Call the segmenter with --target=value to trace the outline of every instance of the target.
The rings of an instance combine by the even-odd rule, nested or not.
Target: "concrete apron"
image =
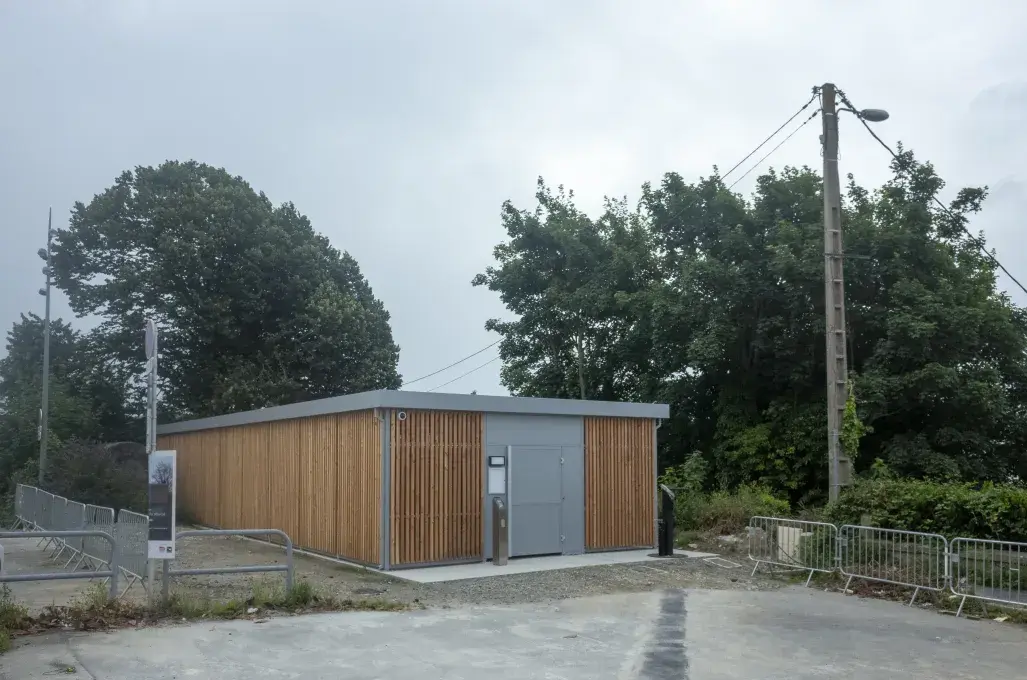
[[[655,554],[655,549],[638,550],[616,551],[571,555],[513,558],[506,565],[497,566],[489,562],[477,562],[465,564],[405,569],[395,569],[387,572],[388,576],[421,583],[435,583],[467,579],[606,565],[637,563],[667,559],[649,556]],[[711,557],[715,554],[677,550],[676,554],[692,558]]]
[[[407,613],[350,613],[281,618],[258,624],[251,621],[216,622],[148,629],[36,638],[0,658],[0,677],[22,680],[52,679],[59,668],[61,677],[111,680],[297,678],[392,678],[520,680],[538,678],[573,680],[619,679],[662,680],[857,678],[864,680],[907,678],[1020,677],[1027,631],[1015,626],[958,619],[895,604],[793,588],[771,592],[727,591],[677,591],[584,598],[554,604],[433,610]]]

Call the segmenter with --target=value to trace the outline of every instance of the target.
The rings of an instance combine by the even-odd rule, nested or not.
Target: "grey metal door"
[[[510,505],[509,513],[510,533],[510,556],[519,556],[555,554],[562,553],[561,519],[562,499],[562,465],[560,448],[526,447],[511,447],[508,464]]]

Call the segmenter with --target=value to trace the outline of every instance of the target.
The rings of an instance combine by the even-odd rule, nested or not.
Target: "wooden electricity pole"
[[[826,363],[827,401],[828,416],[829,500],[837,500],[841,487],[849,484],[851,479],[851,464],[842,447],[841,434],[847,397],[847,350],[844,293],[843,256],[841,221],[841,198],[838,165],[838,123],[835,85],[827,82],[822,87],[823,152],[825,267]]]

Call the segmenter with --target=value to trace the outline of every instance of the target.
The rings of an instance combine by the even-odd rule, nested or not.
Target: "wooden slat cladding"
[[[268,466],[271,471],[269,487],[269,502],[271,506],[271,513],[276,523],[275,527],[287,533],[297,545],[304,545],[300,540],[300,509],[303,504],[301,495],[296,492],[300,487],[300,446],[303,430],[303,419],[270,422],[270,443],[268,451]]]
[[[483,452],[482,445],[484,419],[481,413],[422,410],[407,410],[405,420],[398,419],[396,410],[391,414],[390,555],[392,565],[455,561],[482,557]]]
[[[371,564],[380,563],[381,449],[379,423],[371,410],[160,436],[159,448],[178,450],[180,514],[205,525],[227,528],[277,528],[289,534],[296,546]]]
[[[364,562],[380,564],[382,501],[381,495],[382,478],[381,441],[379,423],[371,411],[337,415],[338,467],[336,478],[336,534],[338,539],[336,554],[350,555]]]
[[[651,546],[655,544],[654,500],[656,491],[654,459],[654,427],[651,419],[585,417],[586,548],[592,550]]]

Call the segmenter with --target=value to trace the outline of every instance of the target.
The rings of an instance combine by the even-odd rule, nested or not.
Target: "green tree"
[[[540,190],[538,211],[531,213],[504,206],[504,224],[511,239],[496,249],[497,265],[476,281],[497,291],[517,320],[489,325],[503,334],[504,380],[514,393],[551,396],[568,395],[573,337],[602,338],[585,366],[605,365],[605,374],[630,373],[632,388],[602,392],[602,398],[664,400],[672,405],[672,419],[660,429],[663,465],[681,464],[687,451],[703,451],[717,484],[728,487],[754,481],[798,500],[819,497],[826,488],[826,448],[823,241],[821,178],[809,168],[789,168],[760,177],[751,201],[729,191],[717,174],[690,184],[669,173],[658,186],[644,185],[639,211],[630,214],[631,240],[616,243],[592,222]],[[899,475],[1000,480],[1024,470],[1027,322],[1024,312],[996,289],[995,267],[961,229],[986,198],[984,189],[963,189],[946,212],[933,206],[943,184],[931,168],[904,151],[892,167],[892,180],[873,193],[849,181],[844,213],[849,371],[859,388],[859,420],[865,425],[855,466],[864,471],[879,457]],[[552,373],[522,370],[523,358],[557,356]],[[585,253],[569,268],[566,240]],[[609,327],[620,331],[608,337],[600,335]],[[563,323],[573,310],[573,326]]]
[[[336,251],[290,203],[275,206],[243,180],[217,168],[194,162],[167,162],[158,167],[140,167],[122,174],[115,183],[87,204],[76,203],[68,228],[59,231],[53,248],[56,284],[67,293],[74,311],[103,318],[93,337],[122,374],[142,372],[142,331],[145,318],[154,318],[161,331],[162,414],[167,417],[212,415],[371,389],[399,387],[398,348],[393,341],[387,311],[373,293],[352,256]]]
[[[51,351],[48,429],[48,449],[53,453],[59,452],[64,443],[74,438],[119,441],[141,435],[142,418],[132,418],[127,411],[127,386],[116,382],[97,365],[87,340],[59,318],[51,321]],[[7,482],[17,478],[35,483],[39,446],[39,428],[42,387],[43,319],[31,314],[22,316],[7,333],[6,355],[0,361],[0,478]]]
[[[632,399],[653,391],[654,386],[647,382],[652,373],[648,348],[648,317],[633,313],[645,308],[636,304],[635,295],[645,295],[653,268],[647,233],[623,202],[608,200],[604,214],[595,222],[576,208],[572,193],[560,188],[554,193],[540,177],[536,196],[540,206],[534,211],[517,210],[509,201],[503,205],[503,224],[511,240],[494,248],[497,264],[475,277],[472,283],[499,292],[502,300],[519,317],[512,321],[490,319],[485,326],[504,335],[499,351],[505,362],[501,380],[515,393],[527,396],[551,396],[588,399]]]

